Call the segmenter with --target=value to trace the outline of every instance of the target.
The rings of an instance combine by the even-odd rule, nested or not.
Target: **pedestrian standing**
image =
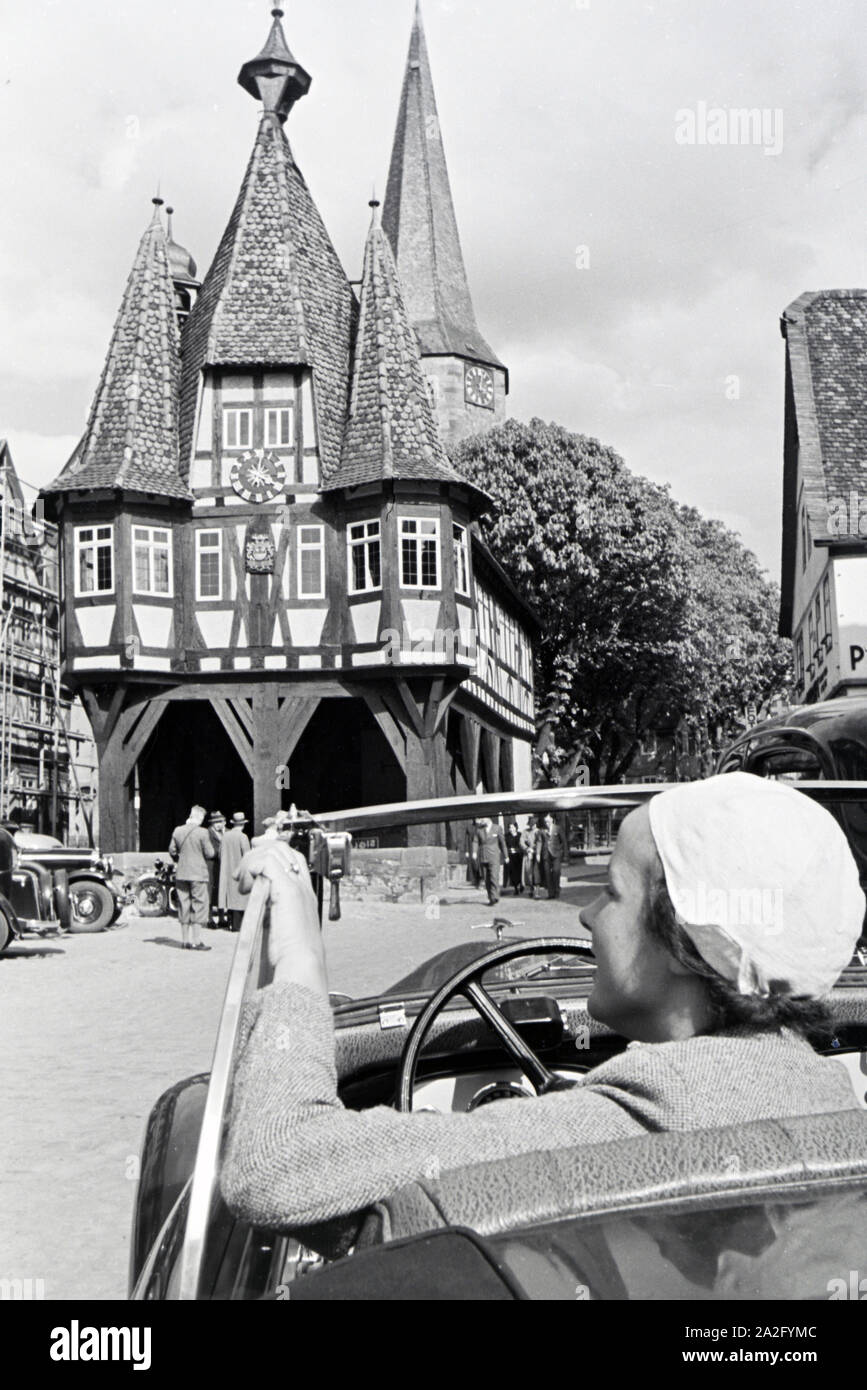
[[[499,901],[502,867],[507,861],[507,851],[503,833],[499,825],[494,826],[488,817],[478,819],[475,837],[478,848],[478,857],[484,879],[484,885],[487,892],[489,905],[494,905]]]
[[[479,888],[482,878],[482,871],[478,855],[479,853],[477,833],[478,829],[478,822],[474,820],[466,833],[465,844],[467,864],[466,881],[475,888]]]
[[[222,841],[226,830],[226,820],[221,811],[213,811],[209,817],[207,827],[215,852],[214,858],[210,864],[210,908],[208,924],[211,929],[218,929],[226,925],[218,901],[220,862]]]
[[[216,857],[211,837],[204,827],[206,812],[201,806],[194,806],[185,824],[176,828],[172,836],[169,852],[176,865],[176,888],[178,896],[178,913],[181,926],[183,949],[205,951],[212,949],[201,942],[200,928],[207,923],[209,910],[210,863]]]
[[[237,871],[244,856],[250,852],[250,843],[245,830],[247,821],[243,813],[238,812],[233,815],[230,827],[226,831],[222,839],[219,869],[219,906],[228,917],[228,929],[232,932],[240,932],[241,922],[250,895],[242,892],[238,884]]]
[[[565,841],[561,830],[553,814],[548,813],[545,818],[545,825],[542,834],[542,859],[544,875],[549,899],[560,898],[560,881],[565,850]]]
[[[505,837],[507,850],[509,870],[509,882],[516,896],[523,893],[523,865],[524,857],[523,838],[517,820],[513,818],[509,823]]]
[[[534,817],[530,815],[525,829],[522,833],[523,862],[522,866],[523,878],[523,886],[527,889],[530,899],[535,898],[536,888],[542,883],[541,865],[542,835]]]

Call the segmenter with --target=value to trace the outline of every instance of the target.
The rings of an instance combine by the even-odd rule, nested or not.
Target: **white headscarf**
[[[865,902],[855,862],[842,829],[830,813],[792,786],[739,772],[681,785],[652,798],[649,807],[651,829],[678,921],[704,960],[743,994],[769,995],[772,982],[782,981],[791,995],[817,997],[828,993],[854,953],[864,920]]]

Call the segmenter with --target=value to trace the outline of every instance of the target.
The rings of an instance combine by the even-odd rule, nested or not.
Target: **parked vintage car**
[[[442,1173],[402,1189],[374,1208],[315,1230],[254,1229],[235,1219],[221,1198],[218,1181],[245,1003],[271,977],[263,944],[267,888],[256,885],[245,915],[229,980],[210,1074],[179,1081],[158,1100],[147,1124],[133,1224],[130,1289],[133,1300],[581,1299],[825,1299],[841,1272],[862,1268],[867,1241],[867,1116],[862,1110],[691,1133],[652,1134],[624,1142],[527,1155]],[[407,972],[396,965],[393,943],[382,955],[392,973],[370,997],[332,996],[340,1096],[350,1109],[380,1105],[462,1111],[509,1096],[517,1100],[573,1078],[622,1050],[627,1044],[585,1011],[594,971],[591,947],[576,918],[574,933],[545,936],[491,944],[474,936]],[[506,795],[411,804],[319,818],[328,831],[370,834],[390,825],[600,807],[624,811],[661,788],[642,786]],[[867,956],[857,956],[835,989],[833,1055],[843,1061],[867,1110]],[[867,782],[839,793],[827,784],[804,784],[802,790],[822,801],[867,802]],[[338,881],[348,862],[336,854],[320,876]]]
[[[794,708],[782,716],[762,722],[738,737],[720,757],[716,771],[722,773],[743,770],[763,777],[779,779],[794,783],[817,780],[842,782],[867,780],[867,697],[853,695]],[[831,806],[845,831],[859,867],[862,885],[867,892],[867,803],[856,799]]]
[[[11,901],[14,890],[13,879],[15,868],[16,852],[13,837],[0,826],[0,956],[4,953],[20,933],[20,925]]]
[[[38,902],[40,893],[44,902],[52,899],[54,915],[62,929],[82,933],[103,930],[116,920],[122,905],[121,897],[114,884],[112,860],[95,849],[78,849],[66,847],[55,837],[16,829],[14,837],[18,853],[18,865],[16,873],[17,912],[30,920],[38,920]]]

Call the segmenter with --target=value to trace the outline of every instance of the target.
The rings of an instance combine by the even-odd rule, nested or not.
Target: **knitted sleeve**
[[[227,1148],[221,1183],[226,1202],[243,1220],[266,1227],[291,1229],[361,1210],[408,1183],[458,1167],[526,1152],[622,1138],[665,1126],[658,1098],[642,1076],[620,1093],[610,1070],[600,1090],[588,1084],[540,1098],[497,1102],[469,1114],[400,1113],[383,1106],[361,1112],[346,1110],[338,1099],[332,1014],[326,1000],[305,987],[281,983],[262,992],[238,1064]]]

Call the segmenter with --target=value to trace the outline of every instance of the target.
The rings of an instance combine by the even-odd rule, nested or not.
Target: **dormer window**
[[[226,409],[223,414],[224,432],[223,442],[226,449],[233,449],[246,450],[252,447],[252,409]]]
[[[293,431],[292,427],[293,413],[291,409],[269,409],[265,410],[265,447],[284,449],[291,447],[293,440]]]

